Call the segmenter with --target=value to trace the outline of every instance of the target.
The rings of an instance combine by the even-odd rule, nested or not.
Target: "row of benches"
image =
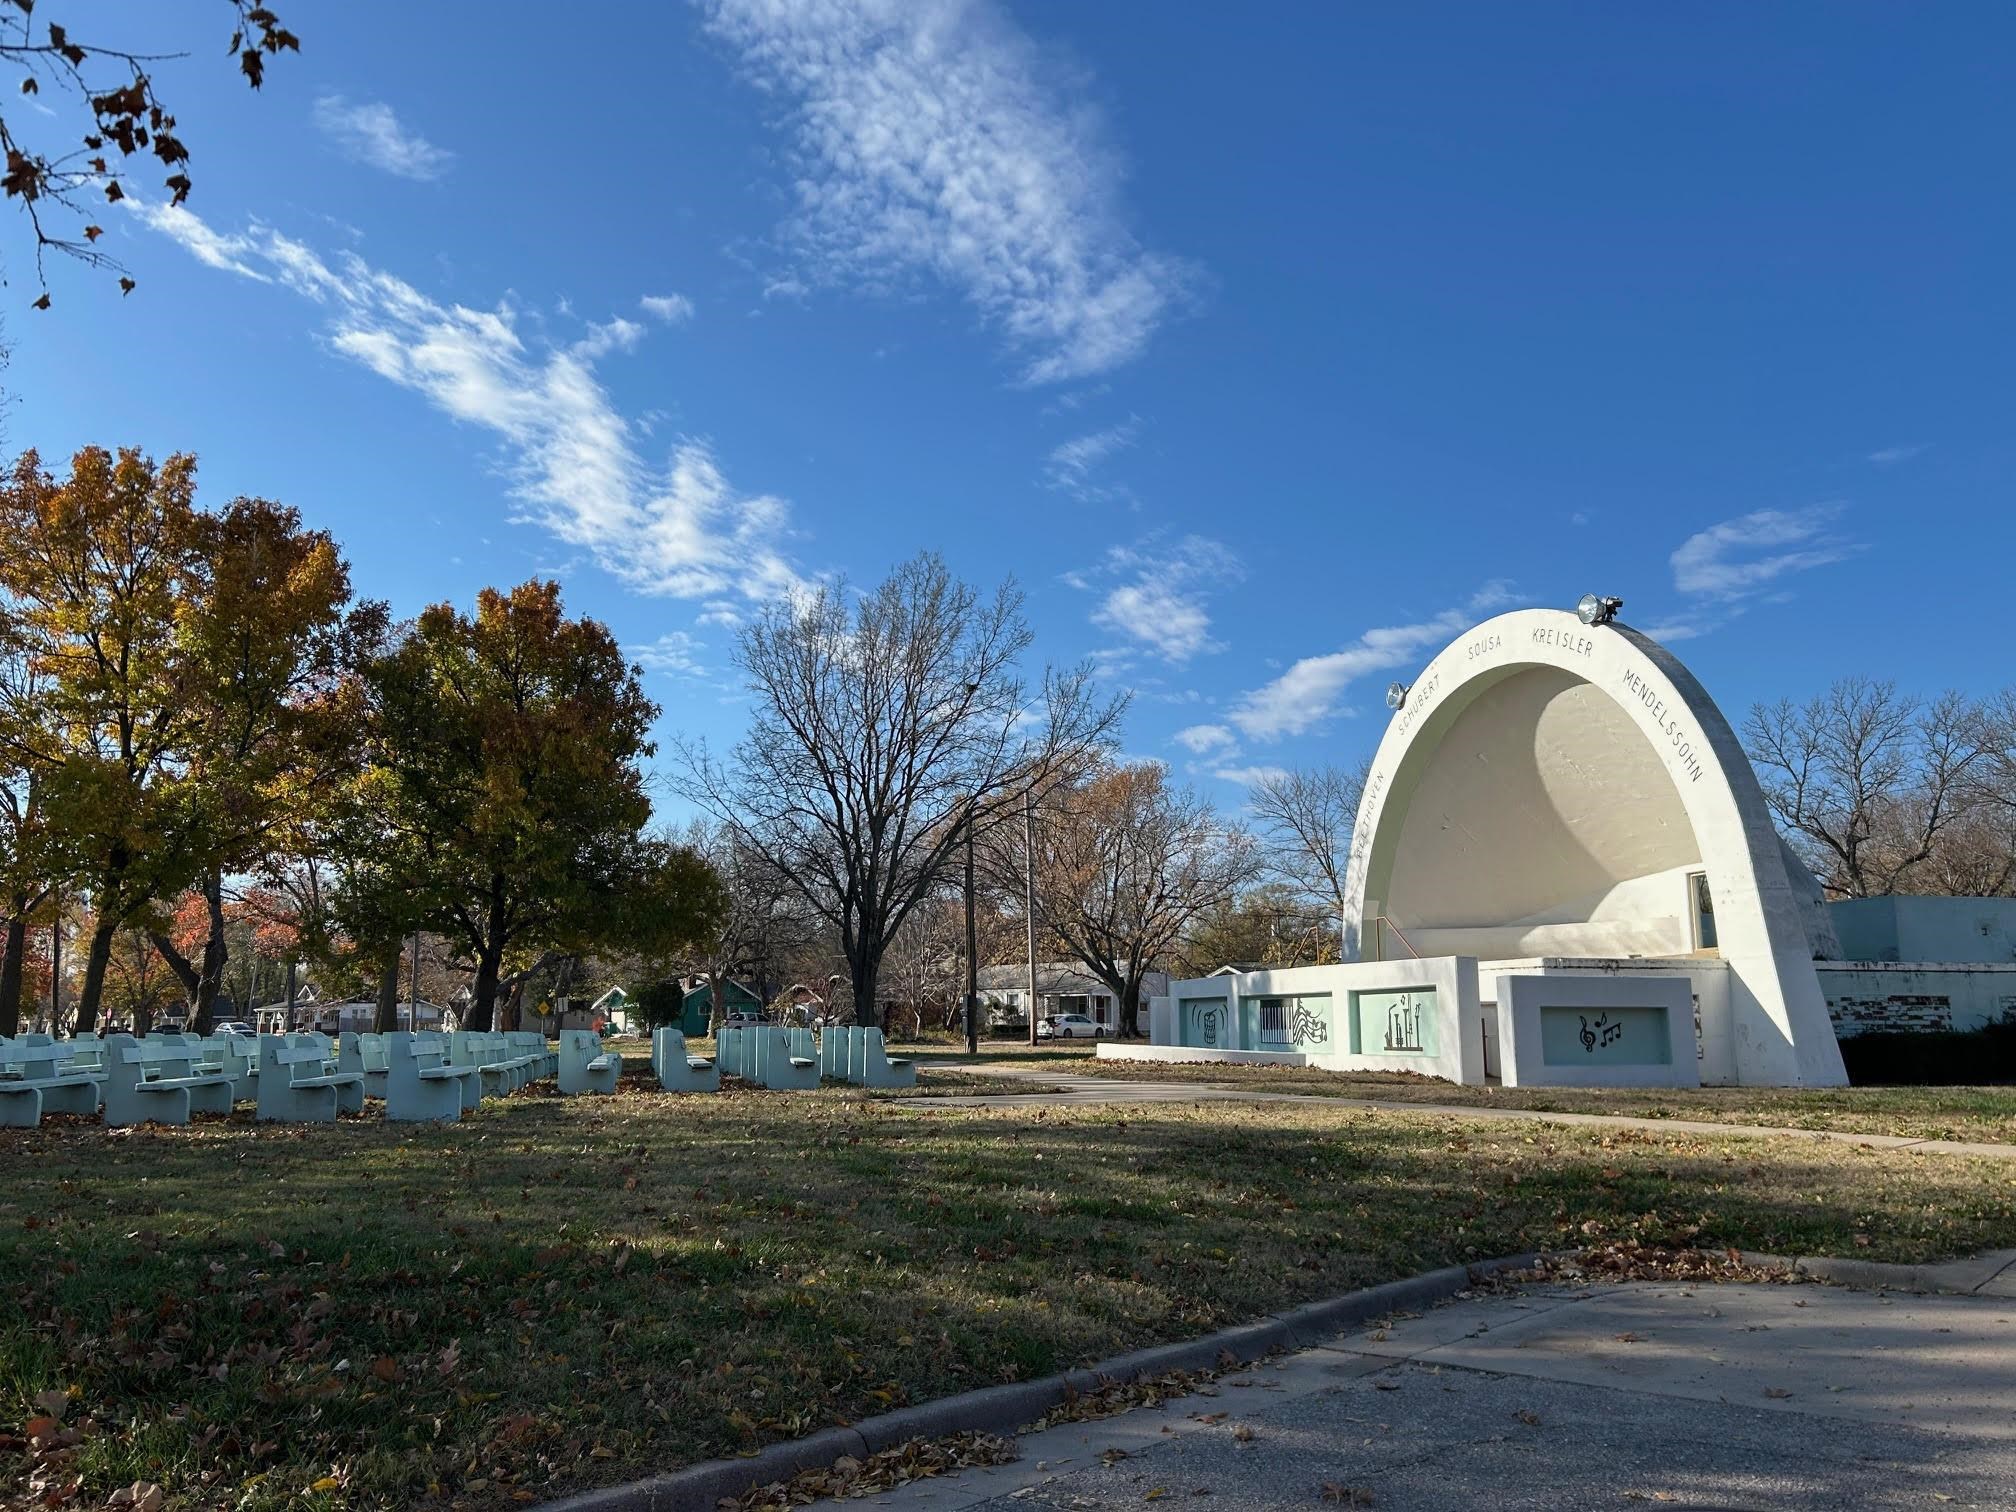
[[[336,1043],[320,1033],[257,1036],[83,1036],[60,1042],[38,1033],[0,1041],[0,1125],[36,1127],[44,1112],[95,1113],[102,1109],[110,1127],[146,1122],[186,1123],[194,1112],[228,1112],[240,1101],[254,1101],[260,1121],[332,1121],[340,1112],[361,1110],[366,1095],[381,1098],[391,1121],[442,1121],[539,1078],[556,1077],[563,1093],[613,1090],[620,1073],[620,1053],[607,1051],[592,1031],[565,1031],[556,1051],[538,1032],[342,1034]]]
[[[657,1030],[653,1039],[653,1066],[662,1088],[675,1091],[713,1090],[724,1071],[759,1086],[779,1090],[817,1089],[823,1077],[873,1088],[914,1087],[917,1069],[907,1060],[889,1058],[880,1028],[833,1026],[821,1030],[815,1043],[812,1029],[762,1025],[729,1025],[719,1030],[715,1064],[687,1055],[683,1036],[676,1030]]]

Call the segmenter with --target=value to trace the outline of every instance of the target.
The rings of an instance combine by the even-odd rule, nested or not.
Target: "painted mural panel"
[[[1551,1066],[1614,1065],[1662,1065],[1671,1064],[1671,1039],[1666,1008],[1659,1006],[1635,1005],[1619,1007],[1541,1006],[1540,1013],[1543,1064]]]
[[[1431,1057],[1439,1053],[1439,1026],[1435,989],[1422,987],[1395,991],[1357,992],[1352,994],[1351,1054]]]
[[[1178,1042],[1185,1047],[1220,1049],[1234,1048],[1226,1002],[1224,998],[1182,1000],[1178,1020]]]

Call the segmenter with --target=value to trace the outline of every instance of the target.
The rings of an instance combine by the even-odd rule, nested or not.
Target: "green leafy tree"
[[[187,957],[166,932],[155,931],[153,940],[188,995],[195,1032],[208,1033],[228,956],[224,879],[257,868],[281,834],[329,805],[358,765],[355,729],[363,705],[361,685],[350,672],[360,649],[380,638],[386,614],[381,604],[350,606],[349,569],[328,533],[304,529],[295,510],[265,500],[240,498],[219,514],[197,516],[191,542],[191,593],[179,626],[180,656],[197,708],[181,758],[199,886],[210,921],[196,960]]]
[[[651,812],[640,762],[654,752],[647,732],[658,713],[606,626],[565,616],[557,583],[532,581],[507,592],[484,589],[471,616],[446,603],[427,608],[396,646],[368,669],[370,762],[363,792],[381,814],[413,885],[414,907],[429,927],[452,942],[474,968],[468,1027],[491,1027],[507,962],[523,951],[577,953],[628,930],[677,928],[662,921],[669,906],[686,911],[696,885],[718,886],[707,869],[670,858],[641,834]],[[696,918],[712,904],[700,898]]]
[[[119,930],[143,918],[195,874],[195,822],[180,762],[201,704],[181,653],[180,618],[196,587],[190,549],[196,530],[194,458],[177,454],[158,466],[135,450],[84,449],[75,454],[67,480],[45,472],[35,451],[23,454],[0,492],[0,594],[5,594],[7,634],[37,685],[36,730],[27,753],[44,830],[46,868],[89,894],[93,921],[75,1022],[80,1032],[94,1027],[113,941]]]

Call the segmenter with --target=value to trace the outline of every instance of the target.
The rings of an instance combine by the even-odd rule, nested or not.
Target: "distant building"
[[[710,978],[702,974],[694,978],[683,1003],[684,1016],[689,1026],[685,1031],[689,1034],[704,1034],[713,1019],[715,988]],[[720,990],[724,1017],[739,1014],[762,1015],[765,1005],[763,999],[753,988],[732,978],[723,977]]]
[[[1119,1030],[1118,996],[1079,961],[1037,963],[1038,1018],[1067,1013],[1084,1014],[1112,1033]],[[1029,969],[1024,965],[982,967],[977,974],[977,987],[988,1027],[997,1031],[1028,1027]],[[1168,994],[1170,978],[1165,971],[1149,971],[1144,975],[1140,990],[1140,1022],[1145,1031],[1149,999]]]

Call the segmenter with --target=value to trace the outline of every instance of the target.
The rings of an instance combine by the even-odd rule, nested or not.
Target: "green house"
[[[690,1037],[707,1034],[713,1012],[713,983],[703,980],[686,993],[683,1003],[683,1032]],[[725,1013],[730,1015],[740,1013],[760,1014],[764,1006],[763,1000],[753,989],[731,978],[724,979],[723,1000]]]

